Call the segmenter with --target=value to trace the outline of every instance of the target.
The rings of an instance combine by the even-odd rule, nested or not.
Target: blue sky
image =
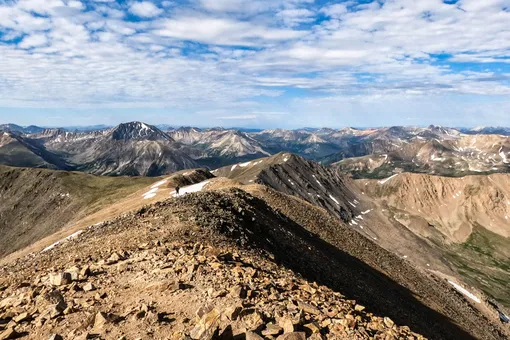
[[[391,0],[368,1],[288,0],[156,0],[152,1],[76,0],[0,0],[0,123],[34,124],[52,126],[111,124],[133,120],[176,125],[277,127],[326,126],[335,127],[439,124],[453,126],[508,125],[510,110],[510,0]]]

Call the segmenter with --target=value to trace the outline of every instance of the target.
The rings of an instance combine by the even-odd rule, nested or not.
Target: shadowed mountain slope
[[[210,303],[222,313],[236,301],[250,318],[241,312],[239,319],[220,318],[221,330],[230,325],[235,335],[250,329],[260,334],[271,322],[279,323],[282,317],[299,317],[293,321],[295,330],[304,329],[306,323],[317,321],[319,331],[328,338],[365,339],[388,334],[386,329],[377,330],[365,323],[365,315],[352,301],[351,308],[340,311],[335,305],[354,298],[369,311],[382,311],[391,318],[383,322],[391,328],[394,335],[404,335],[403,330],[392,325],[406,325],[432,339],[502,339],[506,337],[504,329],[482,315],[442,280],[436,280],[414,269],[410,265],[366,239],[346,229],[345,242],[338,241],[338,245],[329,243],[305,227],[299,213],[288,216],[264,200],[236,188],[217,191],[191,194],[150,205],[138,211],[89,229],[72,241],[31,257],[30,266],[23,260],[4,267],[3,284],[9,292],[35,268],[43,283],[51,269],[64,272],[69,264],[66,254],[71,248],[79,266],[90,265],[94,274],[77,283],[79,287],[88,282],[93,283],[98,293],[107,292],[109,298],[97,300],[95,310],[122,317],[97,328],[95,319],[79,328],[75,327],[87,317],[88,307],[77,303],[72,313],[63,316],[54,326],[55,330],[66,335],[82,336],[93,333],[121,335],[126,332],[138,337],[145,327],[130,327],[141,320],[124,313],[148,298],[154,301],[149,310],[170,315],[177,320],[190,319],[183,322],[152,323],[155,335],[181,330],[184,334],[193,334],[196,322],[187,315],[194,313],[182,305],[183,298],[194,309]],[[236,299],[229,291],[236,286],[236,272],[245,272],[241,257],[249,258],[251,276],[244,276],[243,286],[249,293]],[[266,279],[266,275],[279,275],[288,267],[287,277],[296,284],[293,289],[295,297],[278,297],[288,291],[277,287],[279,278]],[[320,298],[328,289],[318,286],[311,291],[298,275],[340,293],[336,297]],[[87,298],[90,293],[63,288],[64,300]],[[310,224],[327,221],[328,215],[318,211],[309,215]],[[44,329],[27,325],[18,327],[20,332],[43,334]],[[318,209],[296,198],[293,206],[308,210]],[[211,252],[202,252],[204,245],[206,249],[229,248],[228,253],[216,250],[217,260],[211,259]],[[351,254],[357,252],[350,247],[365,252],[367,264]],[[178,280],[183,285],[171,290],[165,288],[169,281]],[[147,296],[148,282],[163,286]],[[110,290],[112,286],[124,287],[122,297]],[[414,292],[397,283],[392,277],[398,280],[406,280]],[[343,319],[348,320],[361,312],[357,322],[343,324]],[[262,323],[251,323],[253,313],[258,313]],[[331,220],[323,228],[339,228]],[[127,270],[115,265],[119,260],[131,269]],[[122,254],[118,260],[113,260],[112,254]],[[174,303],[164,303],[168,298]],[[384,272],[376,268],[387,268]]]

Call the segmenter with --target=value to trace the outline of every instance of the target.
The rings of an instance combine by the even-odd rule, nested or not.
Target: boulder
[[[70,284],[72,281],[72,276],[71,274],[67,272],[62,272],[64,273],[50,274],[49,279],[50,284],[54,286],[60,286]]]
[[[305,333],[301,332],[294,332],[292,333],[287,333],[282,335],[277,338],[277,340],[306,340],[306,336]]]
[[[87,292],[93,291],[97,288],[90,282],[89,282],[83,286],[83,290]]]
[[[9,328],[7,329],[1,333],[0,334],[0,340],[4,340],[15,339],[18,335],[14,328]]]
[[[257,334],[253,332],[248,331],[246,334],[246,340],[263,340],[263,338]]]
[[[190,333],[190,338],[198,340],[211,340],[217,336],[219,331],[220,321],[221,314],[215,308],[202,317],[195,327],[194,327]]]

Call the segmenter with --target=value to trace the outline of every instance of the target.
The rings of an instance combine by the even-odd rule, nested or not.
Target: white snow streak
[[[52,249],[58,245],[66,241],[73,239],[77,237],[82,233],[85,232],[82,230],[80,230],[76,232],[59,241],[58,241],[42,250],[41,253],[48,251]]]
[[[384,184],[393,178],[399,175],[397,174],[394,175],[388,178],[378,182],[381,184]]]
[[[481,303],[481,301],[478,297],[471,293],[467,290],[461,286],[449,280],[448,282],[458,291],[469,298],[478,303]]]
[[[144,194],[143,193],[143,198],[145,199],[149,199],[155,197],[157,192],[160,190],[158,189],[160,188],[156,187],[152,189]]]
[[[150,188],[152,189],[159,188],[159,187],[167,182],[167,180],[163,180],[161,181],[156,183]]]
[[[340,204],[337,199],[336,199],[331,195],[328,196],[338,205],[340,205]]]

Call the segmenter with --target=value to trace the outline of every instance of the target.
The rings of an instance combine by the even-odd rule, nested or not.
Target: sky
[[[306,0],[156,0],[148,1],[110,0],[0,0],[0,123],[10,122],[25,125],[61,126],[107,124],[138,120],[153,124],[254,127],[323,127],[413,125],[439,124],[449,126],[508,126],[510,115],[510,0],[370,0],[348,1]]]

